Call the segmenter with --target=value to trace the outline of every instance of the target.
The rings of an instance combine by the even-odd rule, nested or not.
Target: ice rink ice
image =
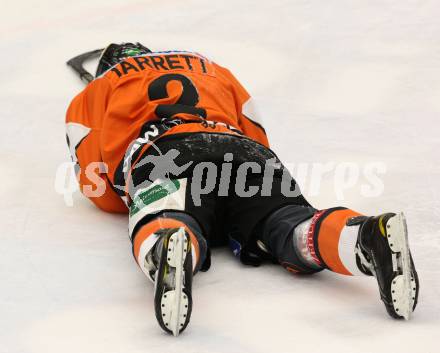
[[[0,148],[1,241],[0,248],[0,353],[101,353],[180,352],[185,353],[400,352],[439,352],[440,314],[440,232],[439,228],[440,206],[440,5],[438,1],[379,0],[359,1],[233,0],[211,1],[148,1],[82,0],[72,1],[26,0],[1,3]],[[127,218],[101,212],[77,192],[70,208],[54,189],[57,167],[69,159],[64,130],[65,111],[71,99],[83,88],[81,81],[64,65],[66,60],[82,52],[120,41],[139,41],[154,50],[182,49],[200,52],[232,70],[258,101],[272,146],[281,159],[289,163],[332,163],[353,162],[361,168],[375,161],[387,166],[381,177],[384,187],[382,194],[368,198],[361,194],[362,178],[341,194],[334,187],[335,169],[324,175],[318,192],[314,192],[307,177],[301,182],[307,198],[318,208],[344,205],[366,214],[403,210],[407,216],[412,250],[421,283],[419,306],[409,322],[391,320],[380,302],[375,279],[345,277],[325,271],[310,277],[293,276],[274,264],[253,268],[241,265],[226,248],[214,251],[211,271],[197,275],[194,285],[194,309],[190,327],[177,339],[162,332],[154,318],[152,285],[135,265],[127,235]]]

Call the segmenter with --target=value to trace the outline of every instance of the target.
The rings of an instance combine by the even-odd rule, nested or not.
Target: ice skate
[[[160,326],[168,333],[178,336],[185,329],[189,322],[192,308],[192,301],[191,292],[193,271],[191,251],[191,242],[188,235],[183,228],[167,229],[157,244],[153,255],[157,268],[153,276],[155,284],[155,290],[154,301],[156,317]],[[147,255],[146,262],[150,262],[151,258]]]
[[[376,217],[359,216],[349,219],[346,225],[360,225],[356,249],[357,264],[360,270],[367,275],[374,275],[378,283],[381,298],[389,315],[395,318],[408,320],[417,303],[419,288],[419,282],[409,248],[406,222],[403,214],[387,213]]]

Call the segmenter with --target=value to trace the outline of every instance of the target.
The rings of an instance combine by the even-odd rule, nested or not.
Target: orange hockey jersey
[[[209,128],[209,132],[232,134],[242,134],[268,147],[268,141],[250,96],[233,75],[226,69],[198,54],[189,52],[157,52],[146,55],[127,58],[90,83],[82,92],[73,99],[68,109],[66,119],[67,138],[72,158],[76,165],[77,175],[81,190],[87,196],[101,209],[111,212],[127,212],[128,210],[123,200],[115,191],[114,184],[115,172],[126,154],[127,148],[137,139],[141,137],[142,127],[151,122],[178,118],[188,123],[176,125],[159,136],[183,133],[196,133],[205,131],[208,127],[200,121],[219,123]]]

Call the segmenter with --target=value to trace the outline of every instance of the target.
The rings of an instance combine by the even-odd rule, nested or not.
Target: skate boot
[[[347,226],[360,225],[356,247],[357,265],[362,272],[368,275],[374,275],[378,283],[381,298],[389,315],[394,318],[408,320],[417,303],[419,288],[419,281],[409,249],[406,222],[403,214],[386,213],[375,217],[360,216],[351,218],[347,221]]]
[[[154,304],[156,317],[161,328],[168,333],[178,336],[187,326],[189,322],[192,308],[192,286],[193,268],[191,250],[191,242],[189,236],[183,228],[166,229],[153,250],[148,253],[145,259],[145,265],[149,270],[150,276],[154,281],[155,285]]]

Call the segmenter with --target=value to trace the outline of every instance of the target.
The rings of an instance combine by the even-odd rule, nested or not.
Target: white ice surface
[[[287,0],[151,1],[80,0],[76,1],[27,0],[3,2],[0,11],[0,112],[1,116],[0,143],[0,353],[233,352],[253,353],[316,352],[438,352],[440,325],[439,225],[440,75],[440,3],[434,0],[302,1]],[[197,276],[194,286],[195,307],[189,329],[177,339],[163,333],[156,324],[152,302],[152,287],[132,260],[126,217],[102,213],[78,193],[74,198],[74,207],[68,207],[54,189],[55,172],[59,164],[69,159],[64,134],[64,114],[69,101],[83,86],[64,63],[67,59],[81,52],[121,41],[140,41],[154,49],[187,49],[201,52],[232,70],[259,102],[273,147],[285,162],[358,162],[361,166],[376,160],[386,164],[383,194],[369,199],[360,195],[359,184],[344,193],[344,200],[336,200],[332,173],[326,174],[318,196],[303,188],[315,206],[321,208],[343,204],[368,214],[402,209],[408,217],[411,245],[421,282],[420,302],[411,322],[390,320],[381,304],[375,282],[369,278],[348,278],[327,272],[311,277],[296,277],[273,265],[253,269],[239,264],[227,250],[214,251],[212,270]]]

